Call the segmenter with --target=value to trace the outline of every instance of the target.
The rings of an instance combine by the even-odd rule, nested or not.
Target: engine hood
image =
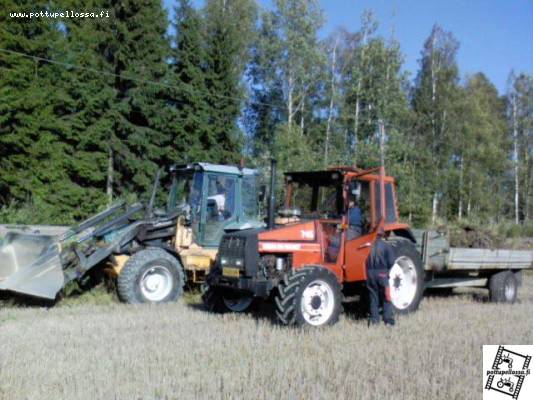
[[[292,241],[303,242],[314,242],[316,239],[316,222],[310,221],[311,222],[306,222],[294,224],[287,226],[283,226],[272,230],[259,233],[258,241],[281,241],[288,242]]]

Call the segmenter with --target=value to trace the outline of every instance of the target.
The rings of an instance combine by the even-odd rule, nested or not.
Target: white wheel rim
[[[243,296],[245,297],[229,298],[223,297],[223,301],[226,307],[230,310],[234,312],[242,312],[246,310],[251,304],[253,300],[253,298],[249,296]]]
[[[511,301],[513,298],[515,294],[515,288],[513,284],[509,282],[508,281],[505,285],[505,294],[507,301]]]
[[[392,304],[398,309],[402,310],[408,308],[415,298],[417,290],[417,273],[414,262],[408,257],[402,256],[397,259],[390,272],[389,277],[389,282]]]
[[[142,295],[149,301],[153,302],[157,302],[162,300],[169,295],[173,287],[173,280],[171,272],[165,266],[153,266],[145,271],[140,280],[140,287]]]
[[[321,325],[327,322],[331,316],[334,310],[335,302],[333,291],[329,284],[321,280],[315,280],[308,285],[303,292],[301,302],[301,311],[304,318],[308,324],[316,326]]]

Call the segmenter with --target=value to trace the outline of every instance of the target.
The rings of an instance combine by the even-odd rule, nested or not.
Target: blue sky
[[[352,31],[359,30],[361,13],[366,9],[373,9],[380,24],[378,33],[389,37],[393,25],[405,59],[404,69],[414,77],[418,68],[418,61],[423,43],[429,34],[434,23],[438,23],[445,29],[453,32],[460,43],[458,62],[462,77],[480,71],[484,72],[495,85],[502,95],[505,91],[508,74],[512,70],[533,73],[533,0],[369,0],[320,0],[326,21],[320,33],[323,38],[341,26]],[[271,8],[273,0],[257,0],[264,8]],[[163,0],[166,6],[174,4],[174,0]],[[204,0],[193,0],[194,4],[202,5]]]

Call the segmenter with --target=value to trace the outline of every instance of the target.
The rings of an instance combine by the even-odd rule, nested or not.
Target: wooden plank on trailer
[[[447,266],[447,269],[463,270],[482,269],[518,269],[533,268],[533,251],[523,250],[495,249],[483,249],[461,248],[450,248]]]

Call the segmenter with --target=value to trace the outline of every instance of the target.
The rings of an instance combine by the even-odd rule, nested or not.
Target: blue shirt
[[[360,208],[356,206],[351,208],[348,211],[348,222],[350,226],[362,227],[363,223],[362,222],[362,214]]]

